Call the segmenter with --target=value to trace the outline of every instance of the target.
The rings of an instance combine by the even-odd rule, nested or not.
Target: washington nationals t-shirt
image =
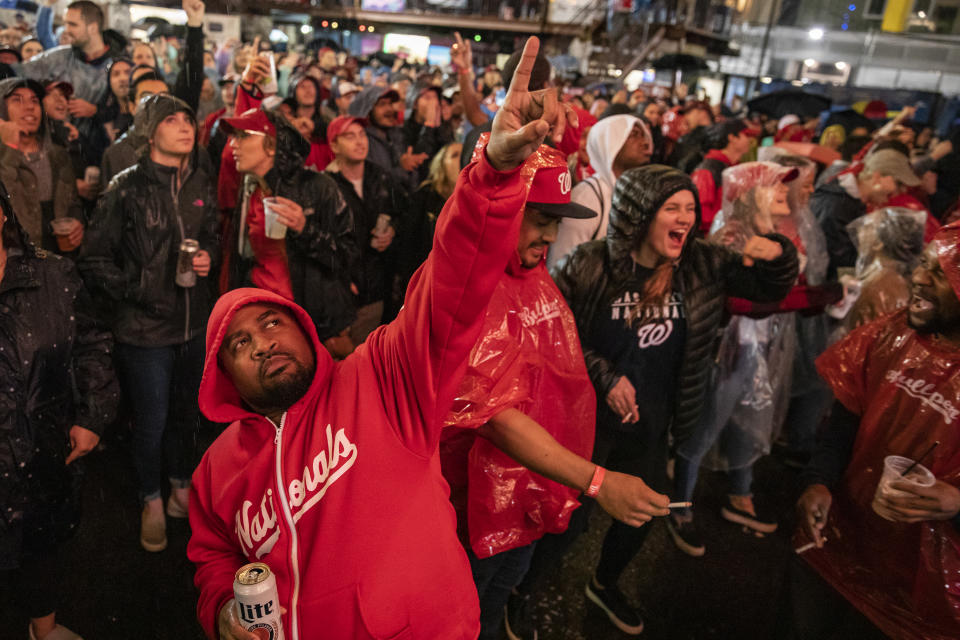
[[[639,306],[645,282],[654,271],[637,265],[633,277],[608,305],[603,321],[596,323],[596,334],[591,337],[589,346],[609,360],[619,374],[626,375],[636,390],[640,419],[636,425],[623,425],[624,429],[648,427],[664,428],[671,417],[676,390],[677,374],[683,354],[687,328],[681,292],[672,291],[661,304],[647,306],[641,310]]]

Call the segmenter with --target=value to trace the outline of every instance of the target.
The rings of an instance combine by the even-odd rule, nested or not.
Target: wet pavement
[[[718,516],[725,484],[723,474],[704,473],[694,499],[708,549],[702,559],[689,557],[675,547],[662,520],[656,523],[643,548],[625,572],[620,585],[631,601],[643,608],[646,627],[642,639],[771,638],[785,567],[791,555],[789,533],[792,529],[796,474],[773,457],[761,459],[756,468],[757,487],[764,487],[781,520],[779,532],[759,539]],[[198,640],[204,637],[195,617],[196,594],[192,583],[193,568],[184,555],[190,528],[185,520],[168,519],[169,548],[153,555],[139,547],[139,516],[133,470],[124,442],[108,437],[106,448],[88,456],[83,520],[79,534],[62,548],[63,597],[57,620],[90,640],[159,639]],[[590,529],[576,541],[536,598],[540,640],[583,640],[628,638],[608,623],[606,617],[583,597],[583,588],[597,560],[609,517],[597,510],[592,515]],[[27,638],[27,621],[22,612],[12,611],[9,602],[0,603],[0,638]]]

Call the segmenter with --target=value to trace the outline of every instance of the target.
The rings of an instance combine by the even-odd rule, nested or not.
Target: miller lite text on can
[[[279,600],[275,577],[265,563],[252,563],[244,566],[235,574],[234,590],[238,615],[245,630],[257,636],[259,640],[284,640]]]

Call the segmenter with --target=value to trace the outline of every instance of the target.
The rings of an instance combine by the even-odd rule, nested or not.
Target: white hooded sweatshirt
[[[549,248],[546,265],[551,269],[578,245],[591,240],[605,238],[616,177],[613,170],[614,161],[635,125],[639,125],[644,132],[651,150],[653,142],[647,126],[643,120],[632,115],[623,114],[606,117],[599,121],[590,129],[587,140],[587,151],[595,174],[574,187],[570,200],[598,212],[598,217],[586,219],[564,218],[559,228],[557,239]]]

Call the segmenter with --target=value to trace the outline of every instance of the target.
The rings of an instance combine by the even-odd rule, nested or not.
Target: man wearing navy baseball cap
[[[544,145],[526,162],[522,172],[529,185],[515,257],[509,262],[486,311],[483,330],[468,359],[468,368],[446,422],[440,449],[442,470],[451,488],[451,499],[458,513],[458,532],[467,549],[480,600],[482,638],[499,639],[509,595],[527,573],[537,541],[547,533],[564,533],[581,491],[596,499],[613,517],[637,526],[636,516],[652,493],[638,477],[601,471],[590,460],[594,438],[596,398],[586,370],[573,315],[546,269],[545,256],[563,218],[595,218],[595,211],[570,201],[572,180],[562,152]],[[518,637],[517,624],[531,622],[512,611],[507,626],[509,637]],[[523,600],[513,599],[511,609]]]

